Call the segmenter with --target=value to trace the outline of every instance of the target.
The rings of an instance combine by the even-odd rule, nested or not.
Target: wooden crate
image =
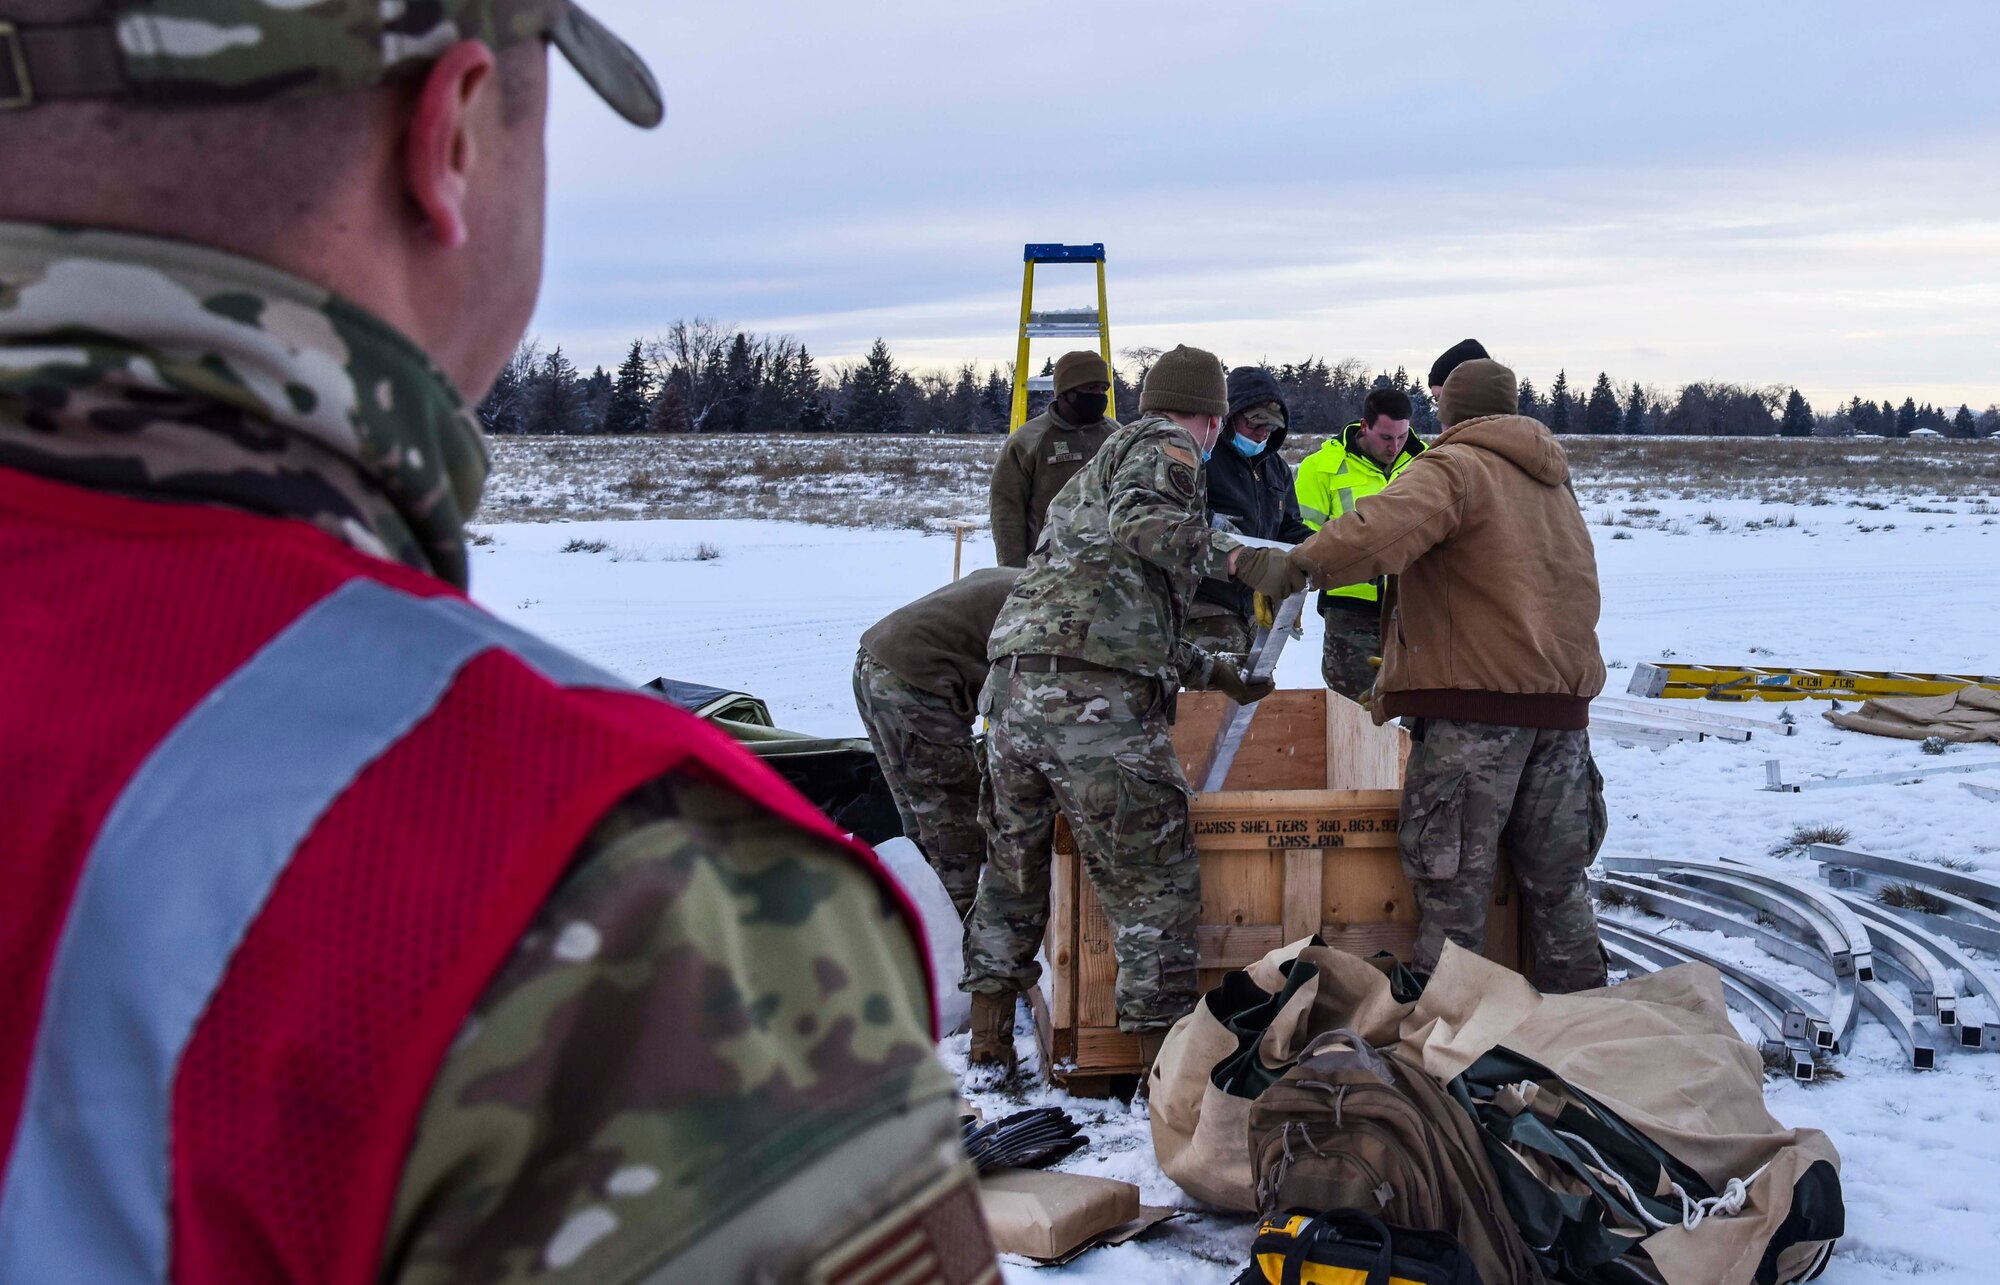
[[[1222,791],[1193,798],[1190,817],[1202,875],[1199,982],[1203,990],[1279,946],[1317,932],[1331,945],[1365,956],[1384,949],[1410,960],[1418,912],[1397,855],[1397,821],[1408,735],[1396,727],[1377,728],[1358,705],[1323,690],[1285,690],[1261,703]],[[1137,1038],[1118,1030],[1114,997],[1116,968],[1111,929],[1064,827],[1058,826],[1043,995],[1033,996],[1044,1066],[1074,1093],[1103,1094],[1140,1069]],[[1174,738],[1189,780],[1201,780],[1227,701],[1216,693],[1183,693]],[[1518,968],[1523,934],[1518,897],[1503,862],[1487,930],[1487,957]]]

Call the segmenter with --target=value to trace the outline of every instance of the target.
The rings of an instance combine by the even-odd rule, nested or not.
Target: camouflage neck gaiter
[[[461,588],[467,583],[463,523],[476,505],[488,467],[478,423],[447,380],[407,338],[340,297],[261,264],[186,244],[120,234],[0,222],[0,464],[61,480],[153,499],[205,502],[309,521],[358,549],[431,572]]]

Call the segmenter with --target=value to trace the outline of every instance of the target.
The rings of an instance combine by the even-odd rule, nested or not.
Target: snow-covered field
[[[1651,660],[2000,673],[2000,499],[1976,494],[1831,495],[1814,505],[1652,490],[1637,496],[1601,487],[1586,491],[1604,587],[1603,648],[1619,693],[1635,664]],[[660,674],[736,688],[765,697],[781,725],[818,734],[858,734],[848,678],[858,635],[884,613],[950,579],[954,545],[950,535],[761,520],[635,520],[483,525],[473,564],[475,597],[500,614],[640,682]],[[1939,1072],[1912,1073],[1888,1033],[1865,1018],[1853,1049],[1832,1063],[1839,1075],[1807,1087],[1774,1078],[1766,1094],[1781,1121],[1825,1129],[1842,1152],[1849,1230],[1826,1280],[1842,1285],[1898,1280],[1986,1282],[2000,1272],[2000,1054],[1941,1048]],[[1916,744],[1843,732],[1823,722],[1818,703],[1788,706],[1802,721],[1797,737],[1678,744],[1662,751],[1597,744],[1613,819],[1606,852],[1756,860],[1812,878],[1810,862],[1769,855],[1799,823],[1843,825],[1866,851],[1933,861],[1950,858],[2000,875],[2000,806],[1959,788],[1962,780],[2000,784],[2000,772],[1785,795],[1763,791],[1766,758],[1779,757],[1787,780],[2000,758],[2000,747],[1970,747],[1942,760],[1922,755]],[[1243,1220],[1193,1213],[1134,1245],[1093,1252],[1059,1273],[1009,1267],[1008,1279],[1222,1283],[1240,1270],[1249,1236]],[[1060,1103],[1086,1121],[1094,1144],[1064,1167],[1136,1181],[1149,1204],[1191,1204],[1154,1167],[1142,1107],[1077,1101],[1037,1088],[1017,1100]],[[1288,687],[1317,684],[1317,619],[1309,617],[1307,639],[1288,650],[1278,676]],[[1692,935],[1712,952],[1783,967],[1715,934]],[[965,568],[991,565],[991,544],[976,530],[965,541]],[[1780,706],[1728,709],[1774,719]],[[962,1063],[964,1036],[944,1048]]]

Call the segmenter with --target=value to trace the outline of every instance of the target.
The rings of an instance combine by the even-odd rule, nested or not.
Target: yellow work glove
[[[1272,599],[1266,594],[1260,592],[1253,595],[1253,620],[1257,626],[1267,629],[1273,628],[1275,624],[1275,607]]]

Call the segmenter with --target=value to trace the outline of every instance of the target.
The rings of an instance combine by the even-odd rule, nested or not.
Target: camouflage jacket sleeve
[[[1028,462],[1034,459],[1033,453],[1022,450],[1025,443],[1022,432],[1016,431],[1003,445],[995,465],[990,487],[989,514],[996,550],[997,565],[1005,567],[1024,567],[1029,553],[1028,516],[1033,484],[1027,472]]]
[[[1176,641],[1175,664],[1180,676],[1181,686],[1193,690],[1206,690],[1212,688],[1215,656],[1182,637]]]
[[[1227,555],[1242,544],[1238,541],[1209,527],[1192,437],[1170,425],[1132,441],[1115,467],[1109,486],[1108,526],[1112,540],[1140,558],[1179,575],[1191,570],[1203,575],[1227,575]]]
[[[407,1285],[795,1281],[830,1259],[846,1271],[924,1235],[946,1282],[998,1280],[969,1171],[957,1142],[955,1087],[934,1056],[916,949],[870,878],[833,850],[719,788],[669,777],[633,794],[600,824],[565,880],[484,994],[434,1081],[408,1158],[385,1245],[382,1280]]]

